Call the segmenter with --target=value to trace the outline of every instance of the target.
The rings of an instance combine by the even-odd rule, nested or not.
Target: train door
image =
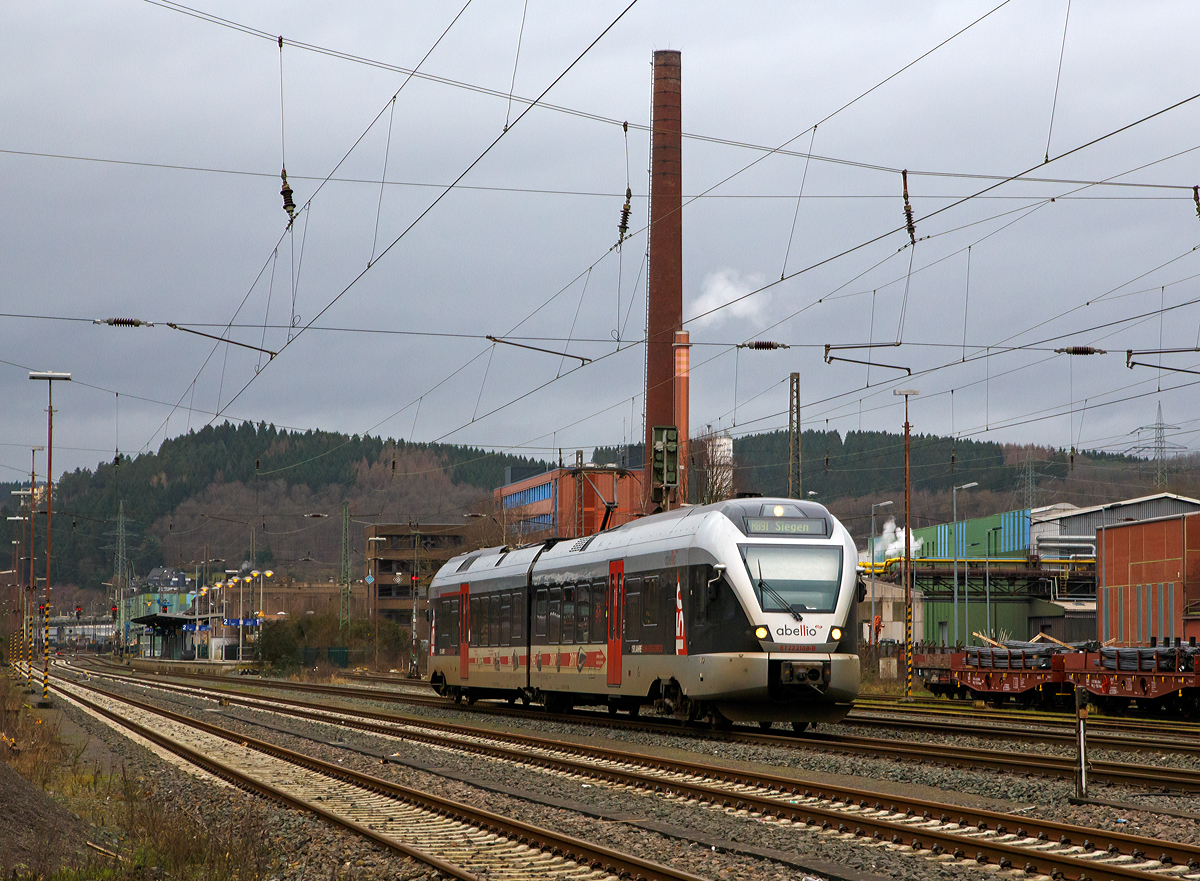
[[[609,565],[608,590],[608,622],[607,645],[608,649],[607,684],[611,686],[620,686],[622,682],[622,637],[624,594],[624,561],[611,561]]]
[[[469,590],[469,584],[460,584],[459,616],[459,640],[460,678],[464,680],[469,678],[470,613]]]

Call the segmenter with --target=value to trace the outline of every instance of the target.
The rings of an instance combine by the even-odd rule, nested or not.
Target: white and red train
[[[812,722],[836,722],[848,712],[861,681],[855,608],[862,595],[852,537],[822,505],[794,500],[753,498],[685,508],[651,516],[585,538],[479,550],[452,559],[438,571],[431,586],[430,678],[438,693],[469,701],[493,698],[540,703],[555,711],[594,704],[635,713],[643,705],[693,721],[788,723],[798,732]]]

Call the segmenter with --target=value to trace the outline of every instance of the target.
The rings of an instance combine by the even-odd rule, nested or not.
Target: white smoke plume
[[[881,562],[889,558],[902,557],[904,553],[905,535],[905,530],[897,527],[895,519],[890,516],[884,525],[880,534],[875,540],[875,562]],[[911,554],[916,556],[923,543],[921,539],[914,536],[911,540]]]

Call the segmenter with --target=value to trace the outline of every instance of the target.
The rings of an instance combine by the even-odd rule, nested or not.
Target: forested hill
[[[466,447],[406,442],[314,431],[281,431],[272,426],[225,423],[168,440],[155,452],[120,459],[62,476],[55,495],[53,582],[94,589],[113,577],[120,505],[123,501],[129,559],[138,577],[163,564],[193,569],[199,560],[220,560],[230,568],[249,560],[308,579],[335,576],[341,560],[343,503],[350,504],[351,565],[360,572],[365,524],[453,521],[503,483],[506,466],[544,471],[551,463]],[[1084,505],[1154,493],[1153,470],[1140,458],[1089,452],[1072,456],[1060,450],[918,435],[911,442],[914,527],[949,521],[951,514],[950,487],[976,481],[979,486],[957,496],[960,516],[972,516],[1025,506],[1032,478],[1035,505],[1061,501]],[[828,506],[859,537],[868,533],[870,504],[891,499],[890,514],[902,511],[903,435],[879,432],[806,431],[802,434],[802,491]],[[787,494],[788,436],[781,431],[735,439],[734,490],[772,495]],[[0,536],[6,545],[18,535],[17,500],[6,491],[20,487],[11,483],[0,498]],[[1199,469],[1182,466],[1171,471],[1167,489],[1186,495],[1200,494]],[[616,462],[618,450],[597,447],[592,461]]]
[[[503,482],[505,466],[548,467],[544,462],[467,447],[407,442],[321,431],[291,432],[266,425],[224,423],[165,441],[157,452],[119,459],[63,475],[54,495],[53,581],[92,588],[112,579],[119,505],[123,500],[129,556],[139,576],[158,564],[185,565],[204,557],[206,544],[209,558],[248,559],[251,530],[258,561],[311,558],[314,562],[336,562],[340,552],[342,502],[350,502],[352,515],[361,522],[391,522],[460,516],[465,507]],[[6,492],[0,502],[0,528],[7,548],[18,524],[4,518],[16,514],[16,500]],[[361,524],[354,527],[356,552],[361,553]]]

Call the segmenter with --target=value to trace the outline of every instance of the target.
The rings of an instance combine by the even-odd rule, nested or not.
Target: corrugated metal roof
[[[1080,509],[1051,519],[1058,520],[1062,536],[1094,536],[1099,528],[1129,521],[1138,522],[1200,511],[1200,500],[1167,493],[1160,494]]]

